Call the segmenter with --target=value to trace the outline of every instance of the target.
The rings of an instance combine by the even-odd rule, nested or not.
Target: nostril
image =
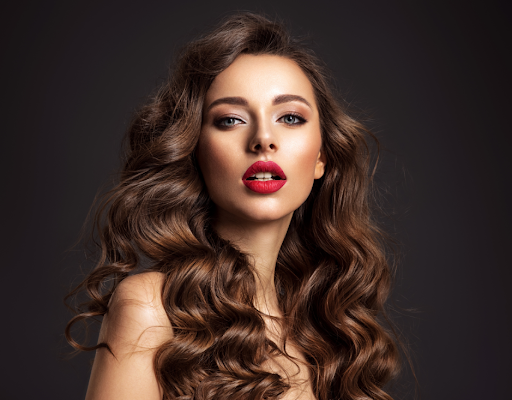
[[[276,147],[272,144],[269,145],[270,149],[274,149]]]
[[[255,147],[256,150],[260,150],[261,149],[261,145],[259,144],[258,143]]]

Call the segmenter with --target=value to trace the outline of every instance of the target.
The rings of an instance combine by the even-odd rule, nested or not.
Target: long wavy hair
[[[148,269],[166,274],[161,297],[175,336],[156,351],[154,369],[166,399],[277,399],[291,387],[285,378],[264,368],[264,363],[279,354],[293,358],[266,337],[263,316],[253,305],[256,285],[251,258],[216,233],[211,224],[215,206],[210,199],[194,154],[201,129],[203,104],[207,90],[216,76],[223,71],[241,54],[284,56],[298,64],[313,86],[320,117],[323,152],[326,159],[325,175],[315,182],[309,197],[295,212],[277,259],[275,277],[282,314],[283,336],[299,348],[306,358],[315,395],[319,400],[342,399],[392,399],[382,388],[399,370],[399,356],[393,337],[381,322],[391,282],[392,272],[386,256],[383,235],[374,222],[370,206],[372,170],[371,155],[365,137],[372,136],[362,124],[350,117],[333,94],[323,66],[313,53],[289,35],[282,25],[255,14],[245,13],[229,17],[209,34],[188,44],[179,55],[166,82],[148,104],[137,113],[129,129],[126,160],[117,186],[106,195],[96,214],[96,227],[102,252],[97,266],[73,292],[85,291],[90,299],[66,327],[66,338],[78,350],[91,350],[109,345],[104,343],[89,348],[72,339],[71,328],[76,322],[107,314],[110,297],[120,282],[149,260]]]

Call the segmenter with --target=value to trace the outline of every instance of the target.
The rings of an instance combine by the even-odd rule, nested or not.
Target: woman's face
[[[210,196],[217,207],[217,216],[255,221],[270,221],[289,217],[307,199],[315,179],[319,179],[324,174],[324,158],[321,151],[322,144],[319,117],[313,89],[309,80],[296,63],[286,58],[269,55],[241,55],[225,70],[215,78],[207,93],[203,111],[203,121],[196,155]]]

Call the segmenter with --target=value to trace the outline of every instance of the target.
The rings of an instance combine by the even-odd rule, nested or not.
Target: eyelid
[[[247,123],[244,120],[238,116],[230,115],[223,115],[218,117],[214,118],[213,123],[216,126],[220,128],[230,128],[230,126],[222,125],[221,124],[224,120],[229,119],[233,119],[241,122],[237,123],[231,126],[234,126]]]
[[[286,117],[291,115],[292,116],[298,118],[300,122],[295,124],[286,124],[289,125],[300,125],[305,123],[308,122],[306,118],[301,114],[297,112],[287,112],[277,119],[279,120],[278,121]]]

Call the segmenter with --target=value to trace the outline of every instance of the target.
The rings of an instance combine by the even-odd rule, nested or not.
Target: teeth
[[[259,172],[255,174],[254,174],[248,178],[251,180],[266,181],[279,179],[281,178],[277,176],[273,177],[271,172]]]
[[[262,179],[263,178],[268,179],[272,178],[272,174],[269,172],[259,172],[253,175],[253,176],[258,179]]]
[[[279,180],[282,179],[278,176],[277,175],[273,177],[271,173],[269,172],[259,172],[255,174],[254,174],[247,179],[251,180],[264,181],[275,180]]]

